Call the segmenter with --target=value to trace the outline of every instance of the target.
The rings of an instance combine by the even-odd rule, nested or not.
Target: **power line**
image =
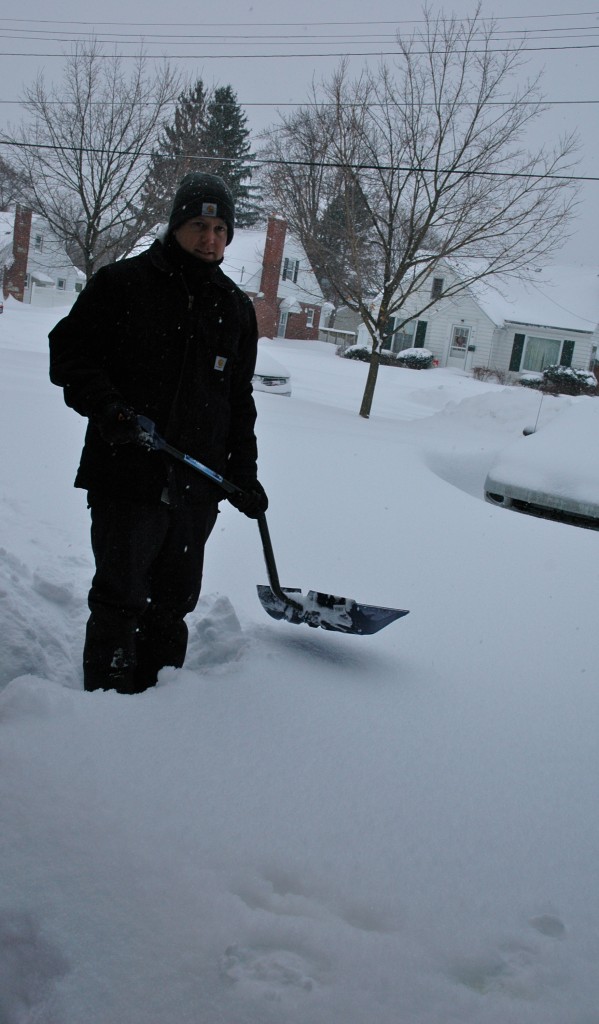
[[[315,167],[329,169],[373,170],[386,172],[448,174],[457,174],[470,177],[518,178],[532,180],[553,180],[599,182],[599,176],[564,175],[558,174],[488,171],[470,171],[464,168],[457,168],[453,170],[431,167],[372,164],[351,164],[338,162],[290,160],[248,157],[247,164],[306,167]],[[0,139],[0,144],[9,147],[35,149],[86,154],[108,154],[121,157],[135,155],[150,158],[152,153],[129,150],[110,150],[100,147],[81,147],[77,146],[21,142],[16,140]],[[188,155],[187,160],[206,160],[211,162],[230,163],[232,158],[215,156]]]
[[[68,20],[29,18],[0,18],[0,22],[8,22],[46,24],[70,24],[91,26],[102,25],[116,25],[149,27],[173,26],[184,27],[202,24],[212,27],[231,27],[228,22],[175,22],[99,21]],[[506,16],[493,16],[481,21],[492,21],[545,20],[553,18],[574,17],[591,17],[599,15],[599,11],[594,11],[549,13]],[[425,18],[414,19],[331,21],[310,21],[310,25],[336,26],[343,25],[378,25],[401,24],[425,24]],[[237,27],[283,26],[288,27],[299,27],[307,25],[305,20],[296,22],[236,22]]]
[[[230,29],[226,32],[214,34],[205,32],[197,33],[144,33],[103,32],[94,34],[94,38],[100,42],[116,40],[128,44],[130,40],[140,43],[150,42],[153,46],[155,40],[186,44],[192,41],[200,40],[206,43],[219,43],[232,40],[246,42],[257,41],[261,43],[288,41],[315,42],[357,40],[363,41],[370,40],[385,42],[388,38],[388,33],[347,32],[343,33],[268,33],[243,33]],[[558,38],[563,38],[566,33],[570,33],[569,38],[576,38],[582,34],[595,36],[598,31],[597,25],[569,26],[538,28],[533,31],[526,29],[504,29],[494,34],[495,39],[502,40],[516,35],[529,42],[540,36],[559,33]],[[71,31],[64,35],[58,36],[47,35],[47,30],[28,30],[7,28],[0,31],[0,37],[11,40],[26,39],[36,42],[76,42],[90,38],[87,33]],[[484,36],[484,29],[473,32],[473,37]]]
[[[231,103],[218,103],[219,108],[239,105],[245,107],[273,108],[318,107],[341,107],[346,110],[361,104],[342,103],[338,104],[332,101],[311,101],[307,100],[289,101],[247,101],[237,100],[237,104]],[[489,101],[484,105],[488,107],[557,106],[586,105],[599,105],[599,99],[595,100],[582,99],[576,100],[561,100],[539,99],[540,100],[502,101]],[[46,100],[44,105],[64,107],[70,104],[75,105],[76,100]],[[16,99],[12,100],[0,99],[0,105],[6,105],[27,106],[29,101],[25,99]],[[139,106],[155,106],[156,104],[148,101],[131,104],[133,108]],[[473,106],[474,102],[462,101],[454,105],[465,107]],[[425,102],[418,105],[426,107],[435,107],[434,102]],[[375,108],[385,106],[381,103],[370,103],[369,107]],[[101,101],[91,101],[91,106],[102,106]],[[177,100],[171,100],[169,105],[176,105]],[[398,104],[399,107],[407,104]]]
[[[245,53],[189,54],[142,54],[148,60],[193,60],[200,61],[211,60],[302,59],[357,57],[402,57],[402,50],[396,50],[344,51],[313,53],[265,53],[249,54]],[[579,50],[598,49],[599,43],[571,45],[522,47],[520,52],[563,52]],[[3,51],[0,56],[9,57],[54,58],[65,59],[71,55],[62,53]],[[483,53],[496,54],[513,52],[512,48],[493,47],[484,49],[469,48],[468,53],[473,54]],[[109,54],[98,54],[98,59],[139,59],[139,54],[124,54],[116,52]],[[439,51],[412,51],[414,55],[430,56]],[[467,52],[455,49],[455,54]]]

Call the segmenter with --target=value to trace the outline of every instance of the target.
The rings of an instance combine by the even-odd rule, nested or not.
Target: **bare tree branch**
[[[140,52],[129,75],[125,76],[120,56],[104,57],[100,45],[93,40],[76,46],[66,63],[63,86],[47,88],[42,74],[25,92],[24,104],[28,116],[17,132],[19,145],[13,146],[13,161],[27,181],[29,200],[36,211],[46,218],[71,255],[89,277],[100,265],[128,252],[148,226],[142,195],[149,153],[156,140],[166,107],[174,100],[180,84],[177,77],[166,64],[151,78],[144,55]]]
[[[576,203],[576,186],[568,176],[578,144],[574,134],[530,153],[525,149],[530,127],[543,111],[537,79],[519,88],[512,83],[524,64],[520,48],[494,47],[495,25],[481,22],[478,9],[468,21],[433,15],[425,9],[424,24],[409,37],[398,39],[401,55],[393,66],[383,63],[352,80],[343,62],[331,78],[313,89],[313,105],[285,119],[269,133],[267,152],[309,160],[309,181],[319,180],[318,196],[311,194],[309,218],[302,213],[306,200],[302,175],[277,166],[266,171],[264,187],[302,241],[318,274],[326,267],[328,285],[339,301],[358,312],[372,339],[372,358],[360,415],[370,415],[381,351],[392,316],[397,330],[426,311],[436,301],[424,287],[441,259],[458,268],[459,278],[445,290],[445,298],[492,274],[525,275],[560,246]],[[326,208],[335,193],[345,207],[343,238],[323,230]],[[354,216],[356,195],[360,196],[360,220]]]

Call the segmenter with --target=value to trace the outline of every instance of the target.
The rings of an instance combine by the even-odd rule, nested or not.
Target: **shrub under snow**
[[[578,370],[568,366],[556,365],[547,366],[541,373],[531,373],[522,377],[519,382],[521,386],[532,388],[548,393],[575,395],[598,393],[598,383],[594,374],[589,371]]]
[[[380,355],[380,361],[381,365],[387,365],[418,369],[430,368],[433,364],[433,354],[430,350],[423,348],[409,348],[396,353],[384,351]],[[371,346],[354,345],[344,351],[339,349],[337,353],[344,358],[357,360],[369,363],[371,355]]]

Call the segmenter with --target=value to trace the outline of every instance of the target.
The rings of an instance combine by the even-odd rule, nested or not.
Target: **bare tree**
[[[47,88],[42,74],[26,92],[23,102],[28,115],[12,143],[12,159],[26,179],[30,203],[46,219],[88,277],[102,264],[128,252],[148,226],[142,198],[150,151],[155,142],[166,107],[175,99],[179,81],[166,64],[150,77],[144,55],[138,54],[128,75],[121,56],[106,56],[94,40],[76,47],[67,60],[62,86]]]
[[[407,39],[398,39],[401,57],[392,68],[386,62],[352,80],[343,62],[330,80],[313,89],[310,105],[299,113],[309,125],[308,137],[322,140],[319,160],[312,145],[304,147],[305,173],[319,182],[320,193],[310,212],[320,227],[314,232],[301,213],[306,198],[295,191],[293,170],[270,168],[264,188],[296,231],[317,267],[327,266],[328,278],[338,299],[359,314],[372,339],[372,354],[360,415],[370,415],[382,348],[393,317],[395,331],[425,312],[440,297],[427,286],[441,260],[450,261],[459,273],[442,294],[445,299],[489,275],[524,275],[559,246],[575,205],[576,189],[568,173],[577,145],[574,135],[561,139],[554,147],[525,151],[526,134],[542,111],[538,79],[507,91],[524,62],[520,48],[495,47],[495,25],[481,22],[478,11],[465,22],[424,11],[424,26]],[[328,204],[321,198],[336,193],[338,229],[332,235],[322,229]],[[302,137],[296,137],[291,159],[299,159]],[[289,123],[282,120],[282,139],[289,142]]]
[[[259,174],[263,192],[273,211],[283,214],[292,233],[301,240],[315,275],[326,298],[334,301],[338,294],[331,280],[332,264],[341,265],[348,238],[346,200],[351,209],[351,222],[355,227],[364,226],[361,205],[354,194],[352,204],[349,194],[343,199],[341,187],[345,170],[330,163],[330,140],[336,130],[336,113],[330,106],[316,98],[312,107],[301,108],[289,115],[281,115],[279,124],[262,132],[260,138],[262,145],[258,156],[261,167]],[[317,89],[313,86],[313,97],[317,97]]]
[[[4,211],[15,204],[22,201],[25,195],[25,182],[21,174],[0,156],[0,210]]]

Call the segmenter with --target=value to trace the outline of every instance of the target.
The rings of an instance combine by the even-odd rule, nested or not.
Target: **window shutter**
[[[424,343],[426,335],[427,327],[427,322],[419,320],[417,323],[417,326],[415,334],[415,338],[414,347],[420,348],[424,347]]]
[[[514,339],[511,356],[509,367],[509,371],[519,371],[521,364],[525,340],[525,335],[516,333]]]
[[[565,340],[563,343],[560,362],[560,365],[569,367],[570,365],[571,367],[574,350],[574,340]]]

